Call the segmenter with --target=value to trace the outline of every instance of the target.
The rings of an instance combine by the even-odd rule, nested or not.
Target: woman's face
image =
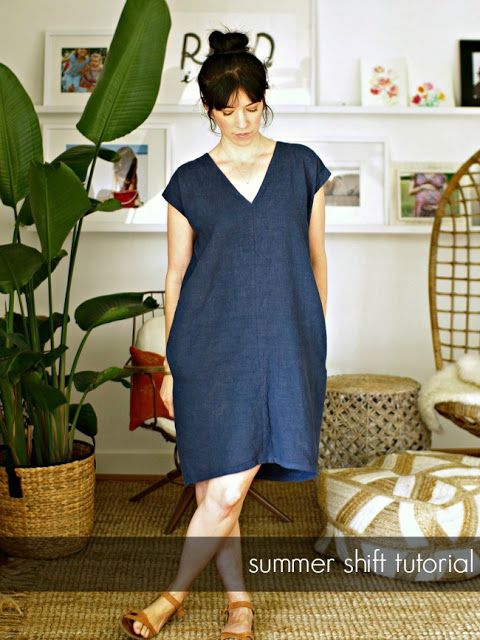
[[[213,108],[211,114],[223,135],[235,144],[247,146],[256,135],[259,130],[262,117],[263,105],[263,101],[253,103],[244,91],[241,88],[238,93],[237,98],[231,97],[228,103],[228,106],[219,110]]]

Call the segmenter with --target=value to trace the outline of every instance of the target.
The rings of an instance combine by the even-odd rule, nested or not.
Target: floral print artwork
[[[399,94],[398,73],[393,67],[389,68],[382,65],[376,65],[372,70],[372,74],[369,81],[370,89],[370,93],[375,96],[380,96],[382,104],[389,105],[398,104],[399,100]]]
[[[445,93],[441,90],[435,87],[432,82],[425,82],[418,86],[415,94],[411,98],[411,106],[421,106],[430,107],[441,106],[442,102],[445,101]]]

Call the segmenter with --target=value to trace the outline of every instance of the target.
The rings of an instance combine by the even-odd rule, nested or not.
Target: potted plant
[[[80,371],[78,367],[80,356],[90,334],[98,326],[136,316],[158,305],[152,297],[144,299],[144,292],[114,293],[86,300],[75,310],[74,317],[77,324],[85,333],[67,371],[67,358],[70,295],[83,220],[97,211],[121,209],[121,203],[114,198],[101,203],[89,196],[97,157],[114,162],[117,154],[102,147],[102,143],[120,138],[137,128],[151,113],[158,93],[171,20],[165,0],[126,0],[107,55],[103,72],[77,124],[77,128],[92,144],[72,147],[50,163],[44,162],[39,121],[31,100],[12,71],[0,63],[0,200],[13,211],[12,242],[0,246],[0,291],[5,297],[5,315],[0,321],[0,433],[3,444],[0,449],[0,548],[12,555],[53,557],[77,551],[86,543],[93,527],[94,469],[94,449],[97,419],[93,406],[85,401],[88,393],[107,381],[118,381],[129,387],[128,371],[121,367],[109,367],[102,371]],[[68,256],[68,273],[64,285],[63,308],[57,309],[52,283],[56,266]],[[22,227],[34,224],[38,234],[40,251],[22,240]],[[48,311],[44,316],[38,313],[37,294],[41,286],[47,286]],[[75,439],[76,430],[91,437],[92,443]],[[69,254],[63,247],[70,233],[71,239]],[[78,402],[73,399],[73,389],[81,394]]]

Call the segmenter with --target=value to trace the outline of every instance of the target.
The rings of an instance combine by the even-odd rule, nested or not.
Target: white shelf
[[[300,113],[309,114],[352,115],[401,116],[425,117],[436,116],[480,116],[480,107],[433,107],[429,108],[423,107],[367,107],[355,105],[271,105],[273,112],[285,114],[296,114]],[[152,115],[176,114],[197,115],[203,111],[200,105],[158,105],[152,110]],[[68,106],[53,106],[35,105],[36,113],[41,114],[79,114],[83,112],[83,107],[78,105]]]
[[[349,233],[369,235],[370,234],[377,235],[381,234],[392,235],[431,235],[431,226],[428,224],[410,225],[366,225],[326,225],[326,235],[341,234],[349,234]],[[115,232],[128,233],[167,233],[167,224],[123,224],[93,223],[89,228],[83,227],[82,234],[97,233],[111,233]],[[26,230],[32,233],[36,233],[36,228],[30,225]]]
[[[417,224],[403,224],[381,225],[370,225],[366,224],[358,225],[326,225],[325,231],[327,234],[344,233],[348,233],[381,234],[398,234],[410,235],[412,234],[431,235],[432,227],[430,223],[421,223]]]

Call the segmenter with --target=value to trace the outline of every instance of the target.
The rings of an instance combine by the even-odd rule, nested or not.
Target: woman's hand
[[[160,396],[172,418],[174,418],[173,397],[173,375],[165,375],[163,379],[162,384],[160,390]]]

